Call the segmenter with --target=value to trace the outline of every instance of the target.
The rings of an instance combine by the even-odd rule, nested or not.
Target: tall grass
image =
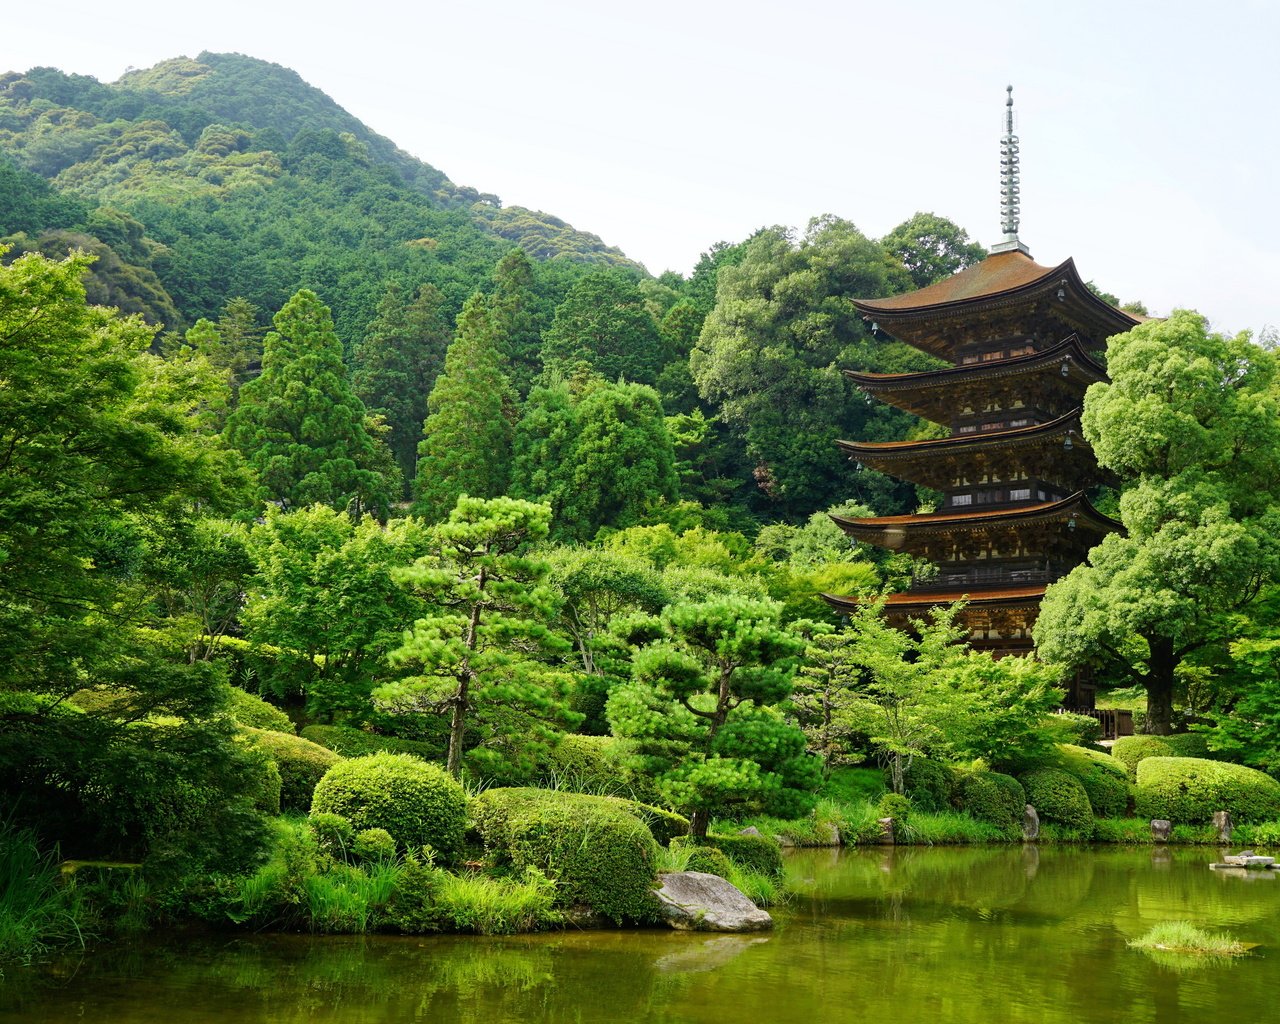
[[[16,828],[8,821],[0,824],[0,961],[13,960],[28,962],[42,953],[71,946],[84,947],[83,909],[73,884],[61,885],[57,856],[51,852],[41,854],[34,831]]]
[[[1159,923],[1141,937],[1127,943],[1130,947],[1147,950],[1223,958],[1241,956],[1248,952],[1249,946],[1229,936],[1209,933],[1185,921]]]
[[[523,880],[499,879],[478,875],[462,875],[442,874],[437,895],[439,907],[458,930],[486,935],[507,934],[530,931],[561,922],[561,916],[554,910],[555,884],[538,870],[531,868],[526,870]]]
[[[730,868],[725,876],[726,880],[760,907],[773,906],[784,902],[791,896],[784,881],[771,875],[745,868],[730,859]],[[655,860],[655,874],[661,874],[685,871],[696,851],[696,847],[679,845],[668,848],[659,847]]]

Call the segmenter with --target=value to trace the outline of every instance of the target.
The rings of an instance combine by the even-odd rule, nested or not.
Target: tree
[[[486,299],[478,292],[469,299],[459,317],[457,335],[446,353],[444,370],[431,392],[418,455],[414,511],[432,521],[447,517],[462,495],[491,499],[505,494],[508,486],[516,402]]]
[[[1101,465],[1117,473],[1124,485],[1118,508],[1127,533],[1110,535],[1090,553],[1088,562],[1048,589],[1034,633],[1041,657],[1074,669],[1088,667],[1144,686],[1148,699],[1147,730],[1162,735],[1171,731],[1174,692],[1180,670],[1189,659],[1226,652],[1227,645],[1242,634],[1245,610],[1280,569],[1280,408],[1275,397],[1276,357],[1252,344],[1247,333],[1229,337],[1209,332],[1204,318],[1191,311],[1176,311],[1167,320],[1147,322],[1111,340],[1107,354],[1111,381],[1089,387],[1081,426]]]
[[[351,390],[329,310],[314,292],[302,289],[272,318],[276,329],[265,337],[262,375],[242,386],[239,406],[227,421],[226,436],[258,472],[264,498],[296,506],[320,503],[361,513],[367,509],[385,519],[395,487],[379,470],[378,443],[367,428],[365,407]]]
[[[609,381],[621,379],[650,385],[655,383],[663,364],[663,341],[637,285],[619,272],[602,271],[587,276],[575,284],[556,311],[554,319],[543,340],[541,357],[545,372],[568,375],[582,362]]]
[[[550,511],[547,506],[506,498],[484,499],[463,496],[448,518],[431,529],[428,553],[399,575],[432,609],[417,621],[391,660],[418,670],[413,677],[382,685],[373,694],[380,703],[399,712],[448,715],[450,721],[447,770],[459,776],[465,752],[480,769],[528,770],[539,752],[554,742],[557,727],[569,727],[581,719],[563,705],[572,680],[557,664],[570,646],[548,628],[557,611],[557,599],[545,580],[550,566],[528,550],[548,534]]]
[[[632,638],[646,641],[633,657],[632,682],[613,690],[606,713],[615,734],[633,740],[664,797],[690,816],[690,832],[695,838],[705,838],[712,814],[746,810],[796,818],[810,810],[821,775],[820,762],[805,752],[805,736],[774,709],[791,694],[792,680],[804,642],[779,626],[779,607],[771,603],[729,598],[701,604],[678,604],[667,607],[659,619],[633,623]]]
[[[917,212],[912,218],[894,228],[880,241],[885,249],[899,260],[905,268],[915,288],[922,288],[952,275],[985,259],[986,251],[981,245],[969,241],[967,232],[949,220],[931,213]]]
[[[377,316],[353,356],[352,388],[373,414],[383,416],[388,426],[387,442],[399,468],[406,489],[411,486],[416,472],[417,448],[428,411],[427,398],[443,366],[445,354],[453,333],[444,313],[442,294],[432,284],[423,284],[409,302],[396,282],[390,283],[379,306]]]
[[[513,386],[522,400],[526,396],[541,368],[540,352],[545,321],[540,300],[534,288],[534,267],[524,250],[516,248],[502,258],[494,270],[494,285],[490,303],[494,331],[506,360]]]

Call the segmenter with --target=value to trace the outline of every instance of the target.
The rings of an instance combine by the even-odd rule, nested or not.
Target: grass
[[[733,885],[759,907],[775,906],[786,901],[791,896],[784,881],[773,876],[748,869],[730,859],[730,870],[724,878]],[[659,847],[655,860],[655,874],[661,874],[685,871],[696,848],[687,846],[677,846],[670,848]]]
[[[1185,921],[1159,923],[1141,937],[1127,943],[1130,947],[1150,951],[1220,958],[1229,958],[1245,955],[1251,947],[1231,937],[1207,932]]]
[[[561,915],[554,909],[555,883],[536,869],[528,868],[522,880],[492,878],[480,875],[442,875],[437,897],[439,907],[458,930],[486,935],[526,932],[560,923]]]
[[[83,910],[74,884],[61,884],[57,855],[52,852],[40,853],[34,832],[0,822],[0,961],[29,961],[56,948],[84,947]]]
[[[1011,837],[999,827],[991,823],[980,821],[961,811],[922,812],[917,810],[908,817],[905,841],[921,845],[940,845],[1002,843],[1011,841]]]

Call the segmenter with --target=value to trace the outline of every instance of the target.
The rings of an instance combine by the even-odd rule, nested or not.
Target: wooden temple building
[[[948,363],[946,367],[917,374],[845,373],[867,394],[947,428],[950,436],[930,440],[877,443],[842,441],[838,445],[855,463],[943,493],[942,503],[934,513],[866,518],[835,517],[850,538],[912,555],[930,564],[905,592],[887,598],[886,614],[903,624],[937,605],[966,599],[963,619],[975,648],[1022,655],[1032,650],[1031,630],[1047,585],[1069,572],[1105,534],[1122,526],[1089,503],[1088,491],[1107,482],[1079,428],[1083,397],[1089,384],[1107,379],[1100,355],[1108,337],[1136,326],[1138,319],[1100,299],[1087,287],[1070,259],[1052,268],[1036,263],[1018,238],[1017,139],[1013,132],[1010,94],[1003,142],[1003,240],[983,261],[933,285],[889,298],[853,302],[875,332],[890,335]],[[1092,706],[1092,687],[1077,683],[1068,703]],[[852,611],[858,599],[827,596],[833,606]]]

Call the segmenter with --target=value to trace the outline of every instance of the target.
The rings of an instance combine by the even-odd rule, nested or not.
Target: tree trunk
[[[1168,735],[1172,733],[1172,723],[1175,662],[1172,640],[1160,639],[1149,642],[1150,656],[1148,673],[1145,682],[1147,697],[1147,711],[1145,732],[1156,735]]]
[[[905,795],[905,771],[902,754],[895,753],[891,755],[890,764],[892,791],[896,794],[901,795]]]
[[[699,840],[705,839],[709,825],[709,812],[705,810],[695,810],[690,817],[690,837]]]
[[[460,776],[460,765],[465,729],[468,694],[468,681],[462,681],[459,686],[452,711],[447,759],[447,771],[456,778]]]

